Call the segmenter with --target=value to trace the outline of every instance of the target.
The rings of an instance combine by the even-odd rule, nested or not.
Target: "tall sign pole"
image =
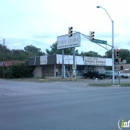
[[[73,78],[76,78],[76,70],[75,57],[75,46],[73,49],[73,67],[72,65],[73,73]]]
[[[73,33],[73,27],[69,27],[68,30],[68,34],[66,35],[58,36],[57,39],[57,49],[62,49],[62,78],[66,77],[65,76],[65,72],[64,59],[64,49],[67,48],[73,48],[73,66],[72,64],[73,72],[73,77],[77,76],[76,75],[75,67],[76,69],[75,65],[76,67],[75,62],[75,47],[80,47],[81,38],[80,37],[80,32]]]
[[[3,48],[2,46],[3,50],[3,80],[4,78],[4,56],[5,50],[4,52],[5,43],[5,39],[3,39]]]
[[[65,78],[65,74],[63,73],[65,73],[64,66],[64,49],[62,49],[62,78]]]
[[[113,73],[112,82],[114,85],[115,81],[115,79],[114,81],[115,77],[114,74],[115,70],[114,63],[114,21],[112,20],[111,19],[112,23],[112,75]]]
[[[112,79],[112,83],[114,84],[115,83],[114,76],[115,78],[114,74],[115,70],[114,63],[114,22],[111,18],[109,14],[106,9],[100,6],[97,6],[97,8],[101,8],[106,12],[112,23],[112,76],[113,74]]]

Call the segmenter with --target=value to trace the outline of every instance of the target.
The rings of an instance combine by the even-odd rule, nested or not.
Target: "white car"
[[[126,73],[120,72],[120,77],[124,78],[128,78],[130,76]]]

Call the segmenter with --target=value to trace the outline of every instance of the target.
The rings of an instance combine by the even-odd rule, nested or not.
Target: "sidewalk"
[[[75,78],[71,77],[67,77],[63,78],[61,77],[47,76],[47,77],[39,79],[39,81],[78,81],[76,80],[80,81],[83,80],[82,76],[78,76]]]

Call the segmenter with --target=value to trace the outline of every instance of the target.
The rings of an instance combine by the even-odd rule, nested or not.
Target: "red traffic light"
[[[118,48],[117,50],[116,48],[116,52],[119,52]]]

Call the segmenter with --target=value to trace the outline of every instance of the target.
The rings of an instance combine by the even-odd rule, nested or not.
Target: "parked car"
[[[105,73],[104,72],[94,71],[87,71],[89,72],[84,72],[83,75],[84,78],[88,78],[88,77],[92,79],[93,78],[98,78],[102,79],[105,78]]]
[[[107,76],[105,77],[112,78],[113,74],[112,71],[106,71],[105,75]],[[115,71],[114,74],[114,75],[115,80],[118,76],[118,72]]]
[[[120,73],[119,71],[120,77],[124,78],[128,78],[130,76],[128,74],[121,72]]]

